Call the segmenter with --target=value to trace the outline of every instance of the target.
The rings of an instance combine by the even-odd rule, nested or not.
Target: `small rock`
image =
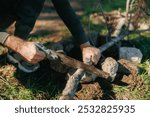
[[[142,52],[138,49],[133,47],[121,47],[119,51],[119,55],[120,59],[125,59],[137,64],[141,63],[142,58],[143,56]]]
[[[112,81],[113,81],[115,77],[118,70],[118,64],[116,60],[110,57],[109,57],[107,58],[106,58],[104,62],[102,64],[102,70],[110,74],[110,75],[112,79]]]

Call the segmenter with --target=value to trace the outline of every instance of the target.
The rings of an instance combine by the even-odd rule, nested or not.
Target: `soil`
[[[132,70],[136,70],[134,69],[129,69],[131,70],[131,73],[127,74],[118,73],[118,74],[115,81],[113,82],[109,82],[101,78],[97,78],[94,82],[86,84],[80,84],[76,94],[75,95],[75,99],[82,100],[87,100],[108,99],[132,99],[133,97],[129,92],[134,90],[135,89],[138,91],[140,96],[144,96],[146,86],[145,88],[144,81],[133,71],[132,73]],[[60,31],[65,28],[63,23],[57,15],[52,5],[48,5],[46,2],[43,11],[39,17],[33,30],[31,33],[32,36],[37,36],[42,34],[44,35],[44,39],[43,37],[42,42],[46,43],[49,42],[56,42],[61,41],[64,36],[64,34]],[[116,58],[117,61],[118,59],[118,47],[114,45],[113,49],[110,49],[104,53],[105,58],[109,56]],[[127,87],[128,90],[126,91],[127,90],[120,92],[115,92],[114,93],[113,88],[117,86],[122,86]],[[5,73],[1,72],[2,68],[1,67],[0,72],[0,76],[4,76],[8,74],[10,74],[10,70],[12,72],[13,71],[9,69],[4,71],[6,71]],[[82,13],[82,9],[80,5],[78,4],[73,0],[73,1],[76,5],[79,13],[81,14]],[[9,32],[12,32],[14,29],[13,25],[9,28]],[[64,83],[66,83],[65,78],[60,80],[61,81]],[[53,76],[54,78],[56,74],[58,77],[58,73],[53,73]],[[43,94],[43,97],[46,98],[47,98],[47,96],[45,97],[45,94]],[[46,63],[44,66],[45,66],[48,64]],[[61,76],[64,77],[64,74]],[[17,82],[17,80],[13,81],[16,82]],[[65,87],[65,84],[62,86]],[[40,99],[43,99],[41,96]],[[12,69],[15,70],[15,68]],[[11,68],[13,67],[8,67]]]
[[[146,87],[143,80],[134,72],[131,72],[133,73],[126,75],[128,74],[122,74],[118,73],[116,77],[114,82],[109,82],[101,78],[97,78],[97,80],[95,82],[87,84],[81,84],[80,88],[81,89],[76,92],[77,99],[85,99],[83,100],[92,99],[113,99],[111,100],[120,99],[134,99],[134,95],[130,95],[130,92],[137,90],[139,93],[141,99],[145,94],[146,88]],[[116,92],[113,90],[115,86],[116,87],[121,87],[119,86],[125,87],[128,89],[121,92]]]
[[[146,92],[146,84],[145,86],[144,82],[135,71],[135,69],[133,69],[130,74],[122,73],[118,73],[114,81],[113,82],[109,82],[101,78],[97,78],[96,81],[93,82],[88,84],[81,84],[79,89],[76,94],[76,99],[90,100],[93,99],[109,99],[113,100],[118,99],[129,99],[127,100],[133,99],[135,98],[133,94],[129,93],[132,92],[137,91],[140,98],[144,97],[144,96]],[[126,87],[126,90],[119,92],[120,91],[116,92],[113,89],[116,87]]]
[[[81,89],[78,90],[76,94],[75,99],[82,100],[91,100],[92,99],[97,100],[101,98],[103,94],[103,92],[101,88],[101,87],[98,82],[93,82],[95,83],[85,84],[81,84]]]

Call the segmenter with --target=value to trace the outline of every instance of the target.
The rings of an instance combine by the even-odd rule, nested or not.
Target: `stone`
[[[143,55],[141,51],[137,48],[133,47],[121,47],[119,50],[119,58],[121,59],[125,59],[137,64],[141,63],[141,62]]]
[[[118,64],[116,60],[110,57],[106,58],[104,62],[102,64],[102,70],[105,72],[109,73],[111,78],[112,78],[111,81],[114,81],[115,78],[118,70]]]

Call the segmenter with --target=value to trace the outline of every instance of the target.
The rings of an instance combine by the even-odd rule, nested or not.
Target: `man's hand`
[[[11,49],[22,56],[26,61],[32,64],[35,64],[41,61],[45,58],[45,54],[41,51],[39,51],[39,49],[35,46],[34,42],[28,42],[21,39],[17,37],[13,36],[9,36],[5,42],[4,45]]]
[[[41,61],[45,58],[45,54],[41,51],[39,51],[39,50],[35,45],[35,43],[31,42],[24,42],[18,49],[17,51],[24,59],[30,63],[35,64]]]
[[[81,44],[80,47],[82,51],[83,61],[84,62],[86,63],[90,61],[94,64],[96,65],[98,62],[101,55],[100,50],[92,46],[91,46],[89,42],[83,44]]]

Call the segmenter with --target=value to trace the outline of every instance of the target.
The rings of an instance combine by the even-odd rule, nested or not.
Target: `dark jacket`
[[[9,14],[13,16],[14,20],[16,21],[15,28],[15,32],[14,34],[19,37],[24,39],[27,38],[33,27],[37,18],[40,13],[43,6],[45,0],[1,0],[0,3],[0,17],[2,17],[6,15],[4,14]],[[74,37],[77,43],[78,42],[80,44],[84,43],[88,41],[80,22],[74,11],[70,5],[69,1],[67,0],[51,0],[54,5],[55,8],[59,15],[66,25]],[[3,44],[6,39],[6,38],[10,35],[5,32],[0,31],[0,43],[2,43]],[[1,26],[0,28],[1,30]]]

